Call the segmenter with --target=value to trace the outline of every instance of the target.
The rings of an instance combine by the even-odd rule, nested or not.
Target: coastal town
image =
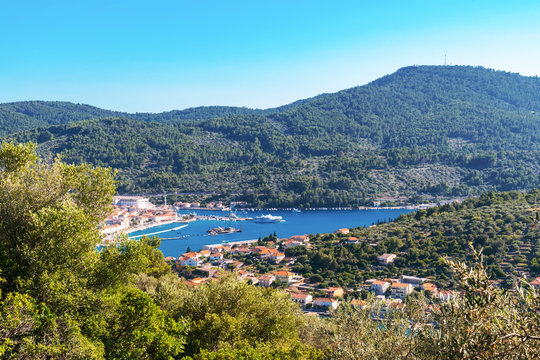
[[[174,223],[183,224],[198,220],[219,220],[226,221],[230,220],[239,221],[252,220],[252,218],[246,217],[238,217],[233,214],[228,214],[224,216],[210,216],[191,214],[178,215],[178,210],[203,210],[230,211],[232,208],[223,205],[222,201],[210,202],[203,206],[197,202],[192,203],[184,202],[176,202],[172,204],[154,205],[149,198],[137,196],[115,196],[112,206],[112,210],[100,230],[103,237],[101,245],[106,246],[115,243],[118,237],[126,234],[131,238],[129,234],[134,232],[148,229],[156,226]],[[226,229],[216,229],[215,234],[222,233]],[[242,202],[230,204],[233,206],[243,206]],[[157,235],[159,232],[145,235]],[[228,231],[235,232],[233,229]]]
[[[278,238],[274,236],[250,240],[205,245],[198,251],[188,250],[179,256],[165,258],[173,271],[191,287],[196,287],[210,281],[215,281],[222,276],[233,276],[254,286],[279,289],[289,294],[291,301],[298,303],[302,310],[308,314],[329,315],[343,303],[349,303],[355,306],[363,306],[368,298],[373,297],[384,309],[405,306],[409,296],[424,296],[433,303],[448,301],[456,295],[455,291],[444,288],[434,278],[405,275],[365,279],[354,287],[332,286],[320,279],[306,278],[294,271],[298,256],[297,248],[316,249],[319,245],[310,241],[314,235],[297,235],[286,238]],[[113,245],[120,235],[127,234],[129,239],[136,240],[143,235],[129,236],[130,233],[165,224],[178,223],[180,226],[171,230],[178,229],[193,221],[202,220],[232,220],[236,221],[255,220],[250,217],[237,217],[231,209],[246,209],[247,204],[242,202],[232,203],[228,206],[219,201],[212,202],[202,205],[197,202],[177,202],[167,205],[153,205],[148,198],[132,196],[119,196],[114,198],[113,209],[101,230],[104,245]],[[348,228],[341,228],[332,232],[333,246],[340,247],[349,247],[358,245],[363,241],[357,236],[353,236]],[[376,255],[376,263],[371,265],[372,270],[383,270],[393,264],[400,255],[392,252],[383,252]],[[224,211],[228,215],[196,215],[194,212],[179,214],[179,210],[205,210]],[[227,230],[222,228],[210,229],[208,234],[240,231],[231,227]],[[530,284],[535,287],[540,287],[540,279],[535,279]],[[264,221],[278,221],[268,214]],[[159,231],[147,233],[145,235],[159,235]],[[496,287],[501,283],[493,282]]]

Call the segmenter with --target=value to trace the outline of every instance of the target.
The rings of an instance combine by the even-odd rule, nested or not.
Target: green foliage
[[[312,247],[299,249],[291,248],[286,254],[298,256],[294,270],[310,278],[313,282],[332,281],[345,286],[355,286],[370,278],[398,276],[403,274],[432,277],[446,287],[457,285],[452,279],[447,267],[441,261],[440,256],[451,256],[455,259],[465,261],[471,260],[471,253],[468,244],[472,243],[475,249],[483,248],[490,275],[496,279],[507,279],[515,270],[538,276],[538,258],[540,258],[540,233],[530,229],[532,210],[540,205],[540,190],[533,190],[528,193],[513,192],[503,193],[487,193],[477,198],[469,199],[460,204],[455,203],[432,208],[401,216],[395,221],[378,225],[374,227],[353,229],[347,236],[357,236],[360,240],[359,244],[350,245],[318,235],[311,239]],[[377,256],[387,252],[398,254],[396,261],[389,267],[378,266]],[[513,281],[509,281],[508,287],[513,287]]]
[[[213,106],[199,107],[160,113],[139,113],[131,114],[115,111],[106,110],[88,105],[57,101],[29,101],[0,104],[0,136],[28,129],[64,124],[105,117],[127,117],[142,121],[152,121],[166,123],[189,120],[201,120],[241,114],[270,114],[286,110],[312,99],[304,99],[291,104],[272,109],[261,110],[241,107]],[[40,142],[52,140],[53,134],[45,131],[41,135]]]
[[[433,315],[433,320],[438,326],[437,330],[432,334],[423,333],[419,336],[425,343],[420,351],[428,358],[447,359],[492,359],[496,358],[515,359],[531,359],[540,357],[540,316],[537,310],[540,305],[540,298],[534,290],[526,290],[520,286],[514,294],[491,286],[487,273],[477,252],[473,252],[477,262],[472,268],[463,263],[452,262],[448,263],[460,280],[460,287],[463,291],[463,296],[452,300],[448,303],[442,305]]]
[[[80,330],[77,325],[65,318],[57,318],[45,305],[36,303],[30,296],[12,292],[8,294],[0,303],[0,357],[4,359],[47,359],[51,358],[68,359],[101,359],[103,355],[103,349],[93,344],[80,334]]]
[[[0,357],[12,359],[260,359],[372,359],[493,359],[534,359],[540,357],[540,299],[534,288],[517,286],[515,291],[494,288],[489,281],[488,271],[494,274],[526,266],[533,273],[537,267],[540,249],[535,210],[539,207],[540,191],[497,193],[490,192],[462,203],[442,206],[402,216],[394,222],[351,232],[362,240],[358,245],[341,245],[339,235],[315,236],[312,248],[288,250],[298,256],[296,266],[314,279],[353,286],[365,276],[390,275],[407,268],[419,275],[437,275],[441,282],[455,283],[463,294],[446,303],[428,303],[419,291],[401,306],[387,306],[370,299],[362,310],[343,303],[330,319],[306,318],[288,295],[278,290],[251,286],[229,275],[190,289],[170,271],[158,249],[159,239],[124,240],[118,246],[97,251],[95,247],[99,240],[98,227],[108,212],[115,188],[111,170],[87,165],[68,165],[58,159],[48,162],[37,159],[32,146],[4,143],[0,149],[0,287]],[[399,257],[390,268],[373,271],[377,255],[388,251],[399,253]],[[477,248],[484,248],[486,262],[478,258]],[[455,261],[444,261],[440,255],[451,256]],[[276,240],[274,234],[260,241]],[[469,268],[467,262],[477,264]]]
[[[225,277],[216,282],[210,282],[195,288],[191,291],[179,294],[178,306],[173,312],[176,318],[186,318],[191,325],[186,347],[186,354],[193,355],[204,349],[212,351],[218,350],[224,347],[232,347],[249,345],[256,346],[260,342],[275,344],[289,344],[294,347],[299,346],[299,339],[298,328],[303,321],[297,306],[289,300],[285,294],[279,291],[252,286],[229,277]]]
[[[185,328],[183,322],[178,322],[167,316],[166,312],[160,309],[148,295],[137,289],[128,288],[114,296],[114,310],[109,312],[107,318],[108,327],[103,337],[103,342],[105,346],[105,358],[110,359],[165,359],[170,358],[181,353],[185,342],[184,338]]]
[[[110,169],[93,168],[87,165],[68,165],[57,159],[50,164],[43,162],[36,162],[32,144],[20,147],[5,142],[0,150],[2,162],[19,157],[17,166],[9,171],[7,167],[0,174],[0,267],[7,282],[6,286],[8,290],[23,289],[31,292],[41,300],[48,296],[47,282],[57,274],[63,273],[67,276],[58,276],[58,280],[67,287],[82,285],[85,277],[96,258],[94,248],[99,239],[96,228],[109,210],[114,188]]]
[[[101,240],[97,229],[109,211],[115,188],[111,170],[87,165],[67,165],[58,158],[51,162],[37,160],[33,145],[15,145],[5,142],[0,149],[0,215],[0,268],[2,272],[2,290],[0,326],[0,350],[6,358],[70,358],[120,359],[131,358],[169,358],[180,353],[184,343],[184,324],[169,317],[142,291],[129,287],[137,274],[144,273],[158,277],[171,272],[157,248],[160,242],[152,238],[123,244],[97,253],[96,244]]]
[[[276,344],[268,343],[260,343],[254,346],[242,344],[236,347],[225,347],[215,351],[203,350],[192,358],[195,360],[269,360],[275,359],[292,360],[310,360],[323,359],[322,355],[320,352],[301,344],[292,345],[280,343]]]
[[[37,157],[35,154],[36,145],[32,143],[16,145],[12,143],[3,142],[0,151],[0,170],[1,170],[7,173],[16,171],[25,167],[31,166],[33,164],[37,161]]]
[[[163,255],[158,249],[160,242],[159,238],[151,238],[143,237],[137,241],[132,241],[125,239],[119,242],[116,246],[106,247],[100,251],[100,260],[95,269],[95,285],[102,288],[128,283],[132,274],[146,274],[158,278],[170,273],[170,266],[165,263]]]

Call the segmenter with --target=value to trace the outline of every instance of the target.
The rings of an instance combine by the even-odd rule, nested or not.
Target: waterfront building
[[[114,199],[114,204],[120,207],[131,208],[135,208],[139,210],[145,209],[149,209],[151,204],[150,203],[148,198],[141,197],[137,196],[116,196]]]

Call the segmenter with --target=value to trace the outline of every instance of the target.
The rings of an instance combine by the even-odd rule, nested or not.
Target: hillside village
[[[291,301],[297,302],[305,313],[328,314],[343,302],[350,302],[355,306],[362,306],[368,296],[373,296],[386,308],[405,306],[404,300],[413,293],[421,293],[434,301],[447,301],[456,295],[454,291],[439,288],[430,279],[403,275],[399,278],[368,279],[363,285],[355,289],[339,287],[322,287],[320,283],[313,283],[291,270],[297,257],[285,255],[288,249],[300,246],[312,247],[309,235],[298,235],[279,240],[273,237],[256,240],[225,244],[205,245],[199,252],[189,251],[176,258],[167,256],[166,261],[172,265],[173,270],[186,279],[185,282],[193,288],[209,281],[215,281],[218,277],[228,273],[256,286],[278,288],[290,294]],[[396,254],[380,254],[377,259],[380,266],[387,266],[395,260]],[[343,244],[354,243],[359,240],[355,237],[344,237]],[[334,233],[339,234],[347,233],[348,229],[339,229]]]

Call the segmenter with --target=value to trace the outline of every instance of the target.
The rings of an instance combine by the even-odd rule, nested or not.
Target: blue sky
[[[364,84],[409,64],[443,64],[445,53],[450,64],[477,65],[529,75],[540,75],[540,2],[536,1],[338,1],[295,0],[239,1],[158,1],[71,0],[25,1],[5,1],[0,9],[0,102],[27,100],[62,100],[89,104],[109,109],[133,112],[156,112],[202,105],[229,105],[265,108],[285,104],[299,99]]]

